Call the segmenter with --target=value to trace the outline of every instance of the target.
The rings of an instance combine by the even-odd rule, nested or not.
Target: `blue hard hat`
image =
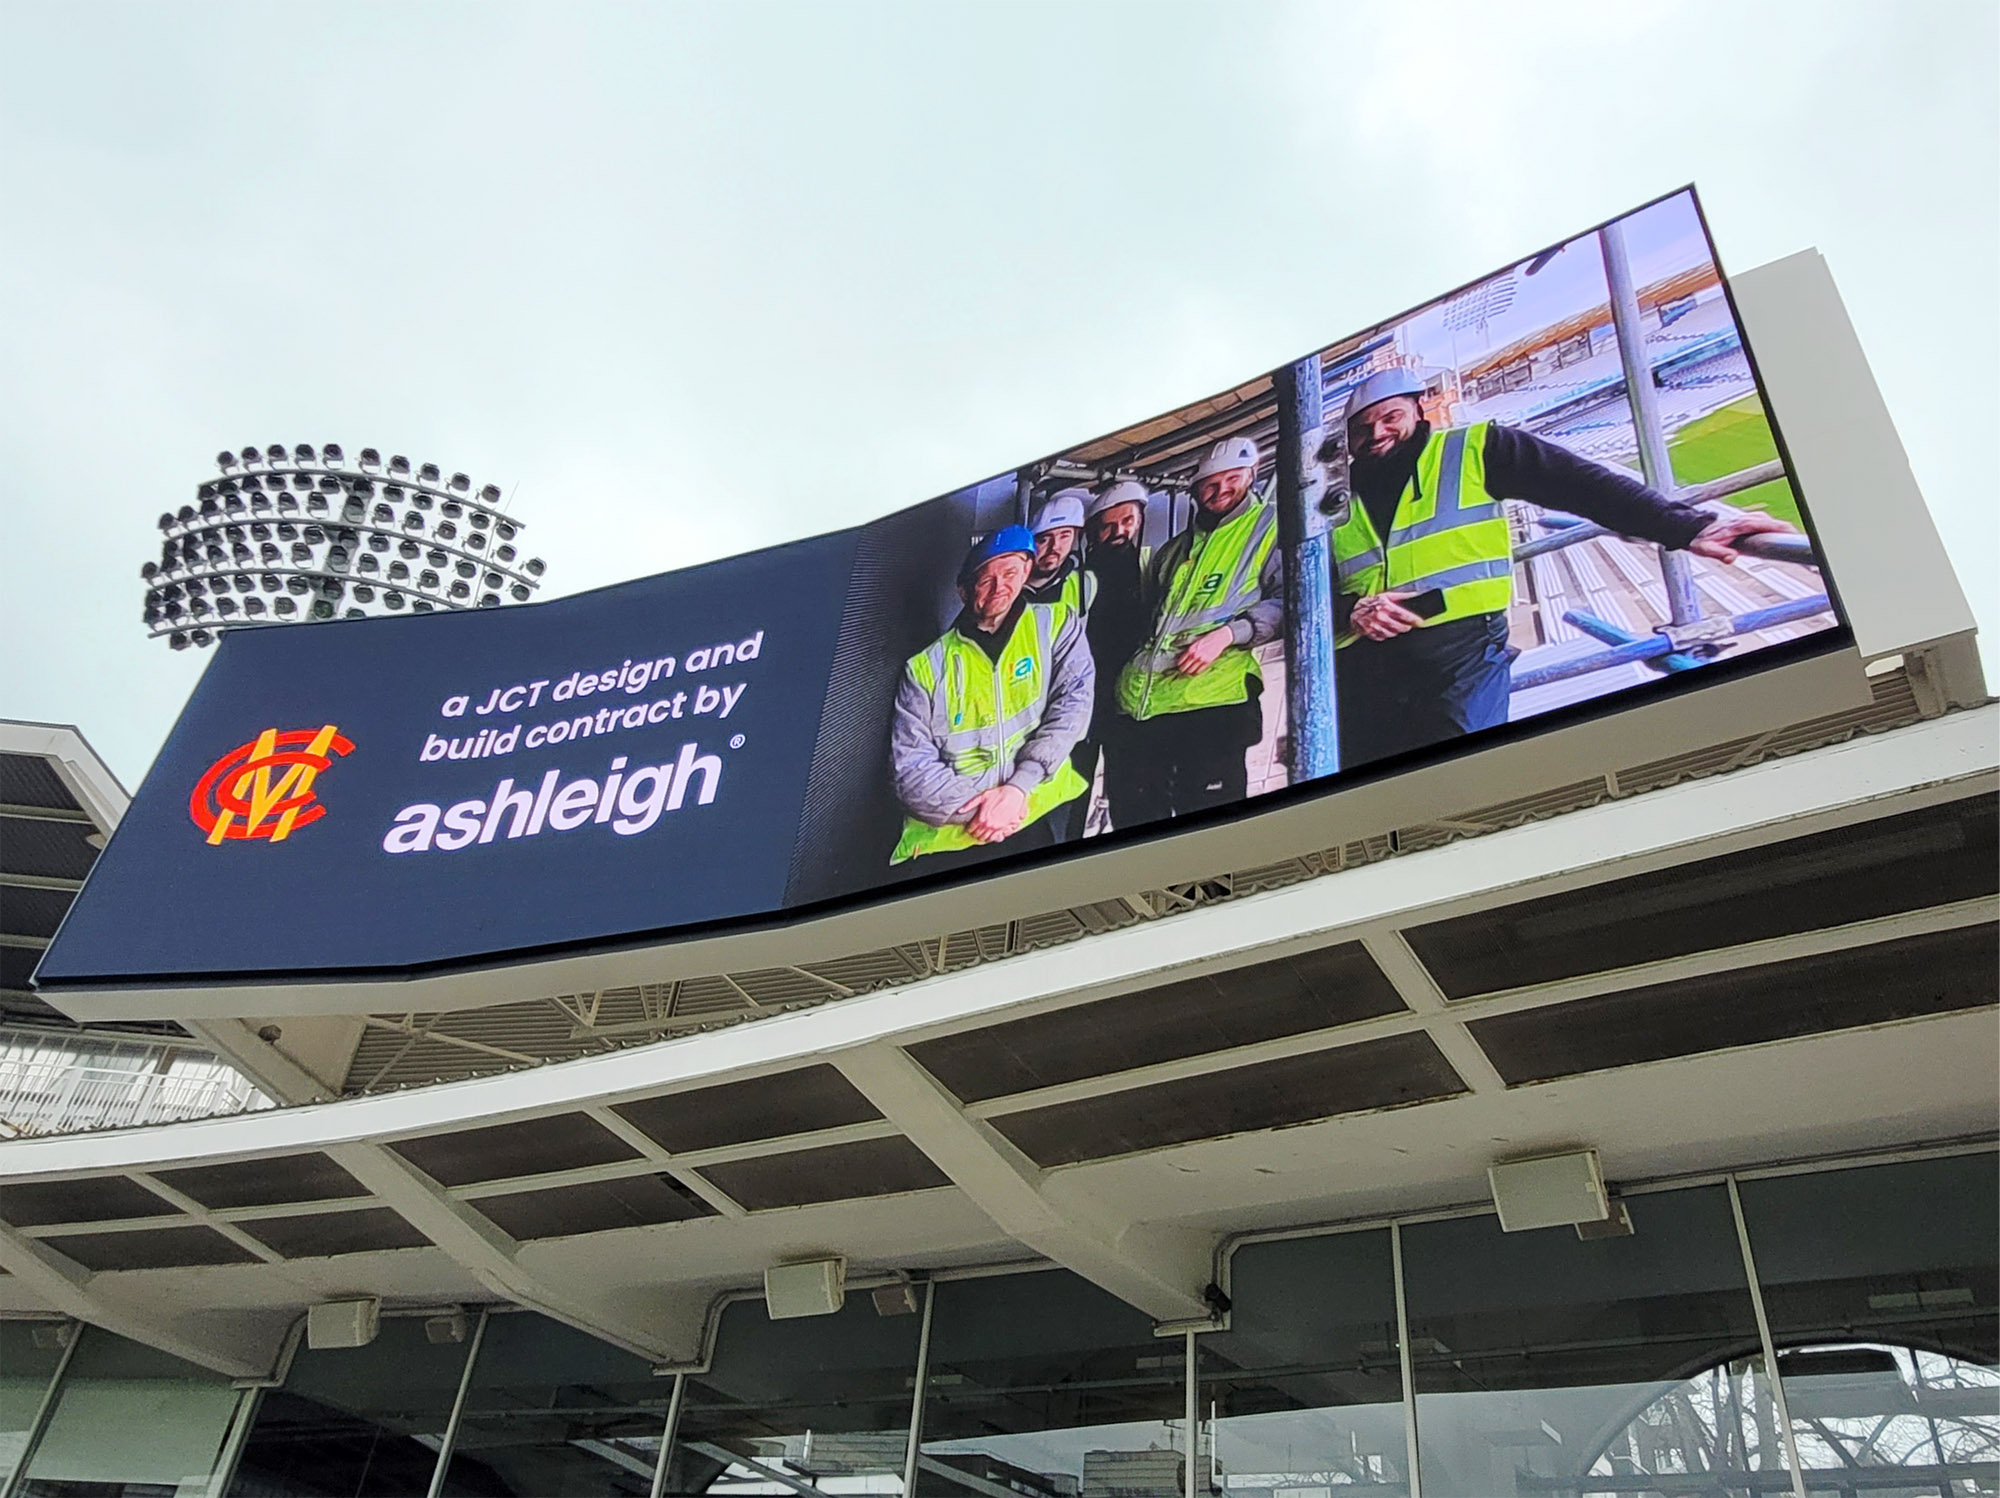
[[[968,580],[987,562],[1003,555],[1020,554],[1032,559],[1035,553],[1035,544],[1033,536],[1026,526],[1011,524],[999,529],[982,539],[975,541],[968,551],[958,573],[958,580],[962,583]]]

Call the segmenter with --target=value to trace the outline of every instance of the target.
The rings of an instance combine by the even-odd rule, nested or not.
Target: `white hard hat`
[[[1085,507],[1091,498],[1090,490],[1079,485],[1060,490],[1046,500],[1033,518],[1031,529],[1036,536],[1063,527],[1081,529],[1084,523]]]
[[[1370,374],[1350,392],[1343,413],[1343,426],[1367,408],[1387,399],[1404,396],[1420,399],[1425,388],[1422,380],[1410,370],[1399,367]]]
[[[1092,495],[1085,506],[1086,519],[1093,519],[1111,509],[1127,503],[1139,505],[1143,510],[1150,496],[1145,486],[1137,481],[1127,479],[1117,481]]]
[[[1216,474],[1246,468],[1254,470],[1260,461],[1259,448],[1253,439],[1244,436],[1221,439],[1213,445],[1198,467],[1194,477],[1196,482]]]

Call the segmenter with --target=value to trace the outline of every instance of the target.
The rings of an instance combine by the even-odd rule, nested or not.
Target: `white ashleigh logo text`
[[[517,786],[511,778],[502,780],[489,797],[464,800],[446,807],[429,802],[404,807],[383,839],[382,849],[391,854],[459,850],[474,845],[539,836],[546,830],[568,832],[588,826],[607,826],[615,835],[632,836],[648,831],[665,814],[681,810],[688,802],[705,807],[715,799],[723,768],[722,760],[690,743],[682,745],[675,761],[628,770],[625,755],[612,760],[603,781],[584,776],[564,780],[561,769],[548,769],[538,787]]]

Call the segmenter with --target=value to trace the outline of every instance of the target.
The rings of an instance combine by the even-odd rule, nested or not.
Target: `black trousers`
[[[1121,798],[1129,804],[1134,757],[1128,740],[1132,722],[1116,709],[1115,701],[1100,700],[1095,706],[1091,735],[1079,741],[1072,753],[1072,764],[1087,785],[1094,785],[1101,763],[1103,778],[1102,791],[1114,826],[1119,825]],[[1088,810],[1088,800],[1081,797],[1068,805],[1074,812],[1074,832],[1080,837]],[[1069,841],[1069,834],[1058,831],[1058,841]]]
[[[1420,749],[1507,722],[1511,664],[1517,653],[1507,643],[1507,616],[1497,613],[1472,617],[1406,633],[1386,641],[1358,640],[1338,653],[1336,680],[1339,714],[1341,765],[1347,769]]]
[[[1114,826],[1123,830],[1214,807],[1242,802],[1248,794],[1246,753],[1262,736],[1261,682],[1253,679],[1245,702],[1157,716],[1143,721],[1124,720],[1120,726],[1123,765],[1111,803]]]

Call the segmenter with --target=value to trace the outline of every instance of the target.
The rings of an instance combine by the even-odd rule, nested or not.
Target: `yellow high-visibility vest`
[[[1398,501],[1386,545],[1358,497],[1350,507],[1348,517],[1331,535],[1336,585],[1341,593],[1357,598],[1386,592],[1443,592],[1444,610],[1425,621],[1426,626],[1477,615],[1504,612],[1512,601],[1512,540],[1503,505],[1485,488],[1484,445],[1490,422],[1431,434]],[[1350,628],[1335,641],[1342,647],[1360,636]]]
[[[1020,748],[1043,719],[1053,672],[1053,644],[1065,622],[1061,604],[1032,604],[1025,607],[997,660],[954,628],[907,664],[913,678],[932,696],[934,720],[948,725],[938,748],[958,775],[978,778],[980,791],[1001,784],[1012,774]],[[926,854],[984,846],[959,824],[934,825],[907,815],[891,864]],[[1066,756],[1052,775],[1027,792],[1026,826],[1089,789]]]
[[[1168,542],[1162,557],[1163,584],[1151,638],[1120,671],[1116,689],[1120,709],[1135,720],[1246,701],[1250,679],[1262,679],[1252,648],[1230,644],[1206,672],[1188,678],[1173,670],[1180,654],[1192,640],[1236,618],[1260,598],[1260,577],[1276,539],[1275,509],[1263,495],[1252,494],[1243,501],[1237,513],[1212,529],[1195,526]]]

